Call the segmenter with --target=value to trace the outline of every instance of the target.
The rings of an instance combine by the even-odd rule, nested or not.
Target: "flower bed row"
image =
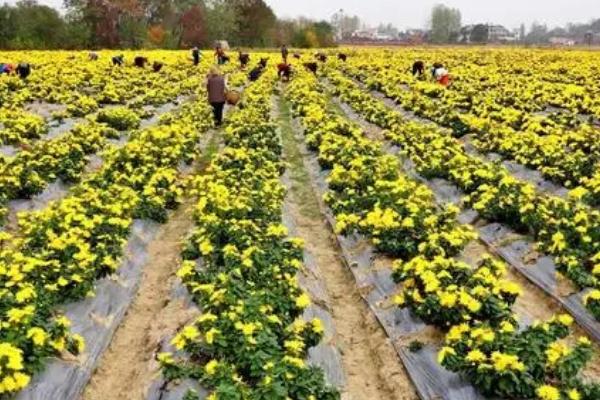
[[[191,61],[186,61],[184,52],[166,51],[136,52],[124,51],[126,65],[122,67],[112,67],[110,58],[114,55],[109,52],[101,52],[99,61],[89,61],[87,52],[34,52],[30,51],[6,53],[4,58],[6,62],[28,59],[35,65],[30,76],[24,81],[14,76],[0,75],[0,103],[12,106],[21,106],[31,101],[40,100],[49,103],[71,105],[66,111],[55,114],[61,117],[81,115],[80,108],[93,112],[102,104],[123,104],[158,105],[174,100],[181,95],[194,93],[201,83],[203,77],[198,70],[206,70],[212,61],[207,57],[199,67],[193,66]],[[140,69],[132,65],[135,55],[146,55],[150,60],[163,62],[164,66],[159,73],[153,72],[151,68]]]
[[[594,205],[600,204],[600,172],[598,165],[600,158],[600,148],[597,144],[600,137],[600,130],[588,124],[576,124],[562,123],[551,116],[532,115],[524,112],[518,112],[504,106],[498,105],[494,108],[472,106],[467,113],[459,108],[463,106],[453,91],[447,91],[438,84],[410,82],[415,90],[407,91],[399,88],[397,83],[406,81],[402,73],[395,71],[383,71],[372,74],[365,73],[362,65],[354,67],[347,66],[346,71],[352,75],[361,78],[371,88],[379,90],[400,104],[404,108],[446,127],[453,129],[455,135],[461,136],[467,133],[475,134],[473,143],[477,149],[485,153],[494,152],[531,168],[537,169],[547,178],[569,188],[580,186],[586,190],[585,200]],[[436,100],[428,97],[427,93],[419,89],[425,86],[435,91]]]
[[[127,144],[106,154],[103,168],[70,190],[69,196],[59,202],[51,203],[46,209],[28,214],[21,219],[19,235],[14,237],[2,232],[2,248],[0,252],[0,298],[2,327],[0,334],[0,394],[15,392],[28,385],[31,375],[40,370],[50,356],[58,356],[67,351],[75,353],[83,351],[84,343],[80,336],[69,333],[69,321],[57,311],[60,304],[93,295],[95,279],[113,273],[118,266],[134,218],[151,218],[162,222],[166,219],[167,211],[178,204],[181,189],[177,169],[182,161],[192,161],[200,134],[211,126],[210,108],[203,103],[187,104],[166,124],[133,133]]]
[[[17,199],[27,199],[42,192],[48,184],[59,178],[66,183],[78,182],[81,178],[89,159],[89,155],[94,154],[106,147],[109,139],[119,139],[119,131],[125,131],[139,128],[142,116],[145,111],[133,104],[126,107],[122,106],[102,109],[87,121],[80,124],[67,133],[57,138],[41,142],[35,142],[28,146],[23,147],[14,157],[2,159],[0,163],[0,217],[4,218],[8,212],[7,207],[9,201]],[[88,109],[77,108],[83,115],[87,115],[97,109]],[[202,86],[198,84],[194,91],[203,95]]]
[[[556,122],[567,124],[585,122],[585,118],[573,118],[578,115],[587,117],[600,116],[600,103],[597,98],[598,88],[592,77],[584,72],[597,62],[597,54],[532,50],[479,50],[453,49],[449,51],[428,49],[424,51],[406,49],[394,52],[362,51],[350,59],[350,64],[360,67],[363,76],[368,77],[379,73],[410,86],[410,90],[426,96],[456,103],[464,110],[475,113],[497,113],[494,117],[507,118],[516,123],[526,120],[532,113],[550,110],[550,121],[559,118]],[[442,62],[449,68],[453,79],[451,90],[447,91],[429,79],[428,74],[418,77],[412,76],[411,65],[416,59],[421,59],[430,66],[436,62]]]
[[[460,142],[433,126],[407,121],[398,113],[363,91],[354,82],[332,71],[329,77],[344,100],[370,121],[386,129],[385,136],[401,148],[415,164],[417,171],[427,178],[441,178],[452,182],[469,195],[466,200],[479,214],[489,220],[505,223],[521,231],[533,234],[541,251],[553,256],[561,272],[582,288],[599,288],[600,269],[596,265],[599,252],[600,212],[584,205],[575,199],[565,200],[556,197],[537,194],[532,186],[516,179],[504,168],[494,163],[488,163],[466,154]],[[594,290],[586,299],[587,308],[600,320],[597,308],[598,291]]]
[[[258,81],[245,89],[242,109],[237,109],[229,119],[224,137],[226,146],[212,162],[206,175],[197,178],[193,184],[199,199],[195,214],[196,228],[183,254],[184,260],[178,274],[203,313],[194,323],[183,328],[173,340],[176,349],[185,351],[188,357],[165,352],[159,355],[165,377],[170,380],[185,377],[196,379],[213,392],[208,399],[338,399],[340,394],[325,383],[321,369],[307,366],[305,360],[309,348],[317,344],[324,334],[321,320],[303,321],[300,316],[311,301],[298,285],[296,274],[302,266],[302,244],[300,240],[287,238],[286,228],[282,225],[282,207],[285,190],[279,179],[284,167],[280,159],[282,150],[278,130],[269,117],[275,74],[269,71]]]
[[[8,211],[7,206],[9,201],[23,198],[27,199],[42,192],[50,182],[60,179],[66,182],[74,182],[78,181],[88,162],[88,156],[101,150],[108,143],[107,139],[112,138],[116,139],[120,135],[117,131],[104,124],[92,122],[86,122],[78,125],[66,134],[58,138],[41,142],[37,142],[30,147],[22,149],[15,157],[5,159],[0,165],[0,202],[1,206],[0,215],[4,218]]]
[[[3,159],[0,168],[0,217],[5,218],[8,211],[7,207],[9,200],[28,199],[42,192],[48,184],[58,179],[68,183],[75,183],[80,180],[89,161],[89,155],[97,153],[109,144],[108,139],[118,139],[120,135],[119,131],[135,129],[140,126],[140,119],[136,112],[124,107],[119,107],[100,111],[95,119],[80,123],[64,135],[50,140],[38,141],[29,146],[22,148],[14,157]]]
[[[19,109],[0,109],[0,144],[17,144],[26,143],[33,139],[38,139],[48,132],[48,127],[42,117]]]
[[[336,218],[338,231],[348,234],[358,232],[370,237],[379,251],[398,257],[394,270],[394,279],[403,286],[396,300],[400,306],[406,307],[426,322],[448,331],[445,347],[440,351],[439,362],[450,370],[459,373],[486,395],[510,398],[571,399],[595,399],[600,393],[600,387],[583,383],[577,375],[591,358],[592,346],[585,338],[572,348],[561,341],[568,336],[572,318],[563,314],[545,323],[536,324],[518,332],[517,318],[510,309],[521,290],[516,284],[504,278],[505,265],[491,258],[485,258],[475,268],[452,258],[473,236],[468,227],[457,224],[455,210],[437,210],[427,188],[400,175],[398,162],[383,154],[375,145],[364,138],[362,132],[328,107],[328,99],[314,77],[300,74],[288,88],[287,95],[304,128],[308,145],[317,152],[321,166],[331,171],[328,180],[329,191],[325,198]],[[399,246],[379,246],[382,232],[387,232],[386,240]],[[422,220],[415,216],[422,213],[426,217]],[[431,246],[432,239],[438,241],[436,246]],[[439,241],[443,237],[454,240]],[[406,251],[408,244],[413,251]]]

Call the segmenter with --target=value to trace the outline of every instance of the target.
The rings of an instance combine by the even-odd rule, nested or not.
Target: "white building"
[[[513,42],[518,39],[517,35],[513,32],[509,31],[508,29],[501,25],[488,24],[488,38],[489,42]]]
[[[549,39],[549,43],[553,45],[560,46],[573,46],[576,44],[575,40],[569,38],[563,37],[552,37]]]

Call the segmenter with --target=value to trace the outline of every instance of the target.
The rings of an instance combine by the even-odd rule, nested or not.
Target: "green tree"
[[[118,17],[118,43],[120,47],[136,49],[142,48],[144,46],[147,36],[147,27],[146,22],[135,16],[130,14],[126,14]]]
[[[461,14],[458,9],[450,8],[441,4],[439,4],[434,6],[432,10],[430,23],[431,27],[431,41],[435,43],[447,43],[457,40],[461,25]]]
[[[319,43],[319,47],[331,47],[335,45],[334,27],[326,21],[321,21],[313,23],[313,28],[318,38]]]
[[[230,0],[226,2],[232,6],[235,11],[236,19],[236,26],[237,30],[234,39],[235,45],[250,46],[268,46],[273,44],[271,40],[273,31],[276,27],[276,23],[277,19],[272,9],[262,0]]]
[[[10,6],[6,3],[0,7],[0,46],[3,48],[9,48],[10,44],[13,40],[15,31],[16,31],[15,8]]]
[[[549,39],[548,30],[547,26],[545,24],[533,23],[530,29],[525,38],[525,42],[529,44],[536,44],[547,43]]]
[[[2,9],[1,16],[8,19],[7,24],[2,35],[6,40],[6,47],[13,48],[36,49],[52,49],[60,47],[62,44],[65,32],[65,22],[58,12],[54,9],[50,7],[38,4],[35,0],[23,0],[18,2],[14,8],[5,5]]]
[[[231,38],[235,38],[238,32],[236,10],[229,4],[228,0],[207,0],[206,5],[205,19],[206,23],[206,36],[208,44],[212,45],[217,40],[231,40]]]

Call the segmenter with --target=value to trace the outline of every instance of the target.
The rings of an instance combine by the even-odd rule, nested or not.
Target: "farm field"
[[[0,52],[0,61],[32,63],[29,78],[0,74],[0,399],[133,399],[456,400],[495,399],[600,400],[600,108],[599,53],[581,50],[434,47],[430,48],[354,48],[323,50],[324,61],[307,50],[291,60],[294,72],[289,82],[277,78],[278,52],[250,52],[250,67],[241,71],[236,56],[220,69],[242,97],[238,106],[227,107],[223,128],[214,125],[204,80],[214,61],[209,50],[195,67],[186,51],[124,51],[125,66],[111,66],[109,50],[92,62],[86,52],[50,51]],[[444,87],[431,79],[430,65],[441,61],[451,73],[451,86]],[[269,64],[258,80],[249,80],[248,73],[263,57]],[[428,65],[423,76],[413,76],[411,69],[417,59]],[[151,64],[141,69],[131,62],[137,54],[147,57]],[[305,62],[317,62],[316,75],[302,66]],[[155,60],[164,64],[159,72],[150,67]]]

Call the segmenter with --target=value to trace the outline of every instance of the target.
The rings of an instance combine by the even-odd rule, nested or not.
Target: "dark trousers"
[[[215,124],[217,126],[221,126],[223,117],[223,111],[225,103],[226,102],[211,102],[211,106],[213,107],[213,112]]]

